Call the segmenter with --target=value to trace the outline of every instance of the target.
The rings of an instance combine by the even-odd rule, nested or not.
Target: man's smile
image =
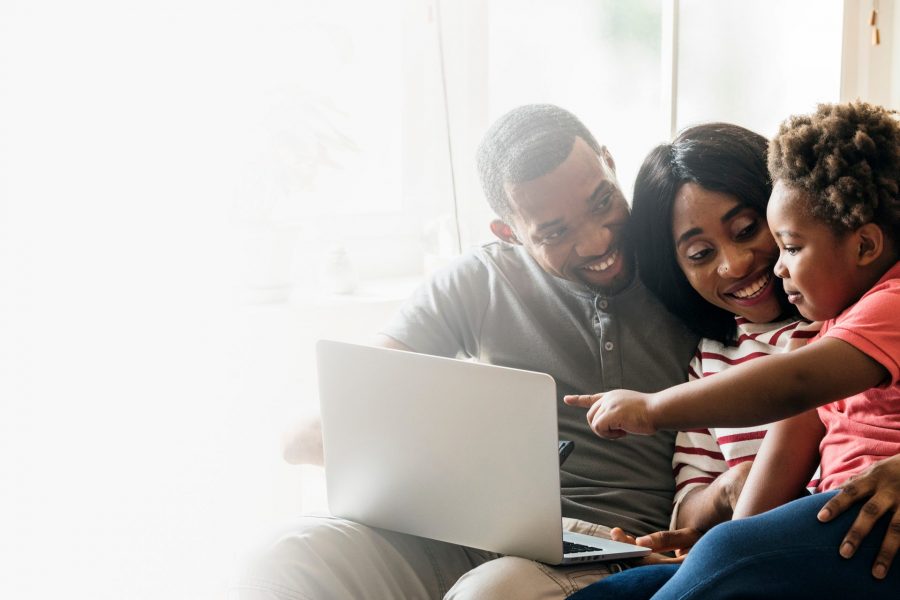
[[[618,248],[609,253],[603,258],[596,259],[581,267],[583,269],[594,272],[600,272],[605,271],[613,265],[618,257]]]

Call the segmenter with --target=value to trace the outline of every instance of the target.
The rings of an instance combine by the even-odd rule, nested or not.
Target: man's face
[[[511,225],[517,239],[548,274],[582,283],[604,293],[614,293],[624,288],[633,276],[632,259],[622,247],[622,236],[629,214],[628,204],[618,186],[611,158],[605,151],[601,158],[582,138],[577,138],[567,159],[550,173],[531,181],[505,186],[513,214]]]

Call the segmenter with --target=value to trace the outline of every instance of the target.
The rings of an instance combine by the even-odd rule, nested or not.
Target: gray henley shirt
[[[619,388],[651,392],[683,382],[698,339],[635,279],[623,292],[607,297],[583,285],[548,275],[521,247],[497,242],[478,248],[436,274],[407,300],[382,333],[419,352],[450,357],[473,358],[481,362],[547,373],[557,382],[559,438],[575,441],[575,450],[561,470],[562,515],[641,534],[668,528],[674,488],[672,461],[675,434],[671,432],[606,441],[593,434],[586,423],[585,409],[566,406],[561,399],[564,394],[594,393]]]

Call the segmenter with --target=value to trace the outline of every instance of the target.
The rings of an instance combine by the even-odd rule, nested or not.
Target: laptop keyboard
[[[563,540],[563,553],[567,554],[585,552],[603,551],[603,548],[598,547],[579,544]]]

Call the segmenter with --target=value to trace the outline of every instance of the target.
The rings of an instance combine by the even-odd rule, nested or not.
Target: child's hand
[[[588,408],[587,419],[591,428],[598,436],[609,439],[617,439],[623,437],[629,433],[645,435],[656,433],[656,429],[650,418],[650,395],[628,390],[615,390],[601,394],[583,395],[569,395],[564,397],[564,401],[570,405]]]
[[[682,562],[690,549],[699,539],[702,535],[701,531],[691,528],[657,532],[637,538],[626,533],[620,527],[611,529],[610,537],[615,541],[633,544],[649,548],[655,553],[641,559],[640,564],[676,564]],[[674,558],[659,553],[674,551],[676,555]]]
[[[610,538],[614,541],[631,544],[637,545],[636,537],[626,533],[624,530],[618,527],[615,527],[610,530]]]

